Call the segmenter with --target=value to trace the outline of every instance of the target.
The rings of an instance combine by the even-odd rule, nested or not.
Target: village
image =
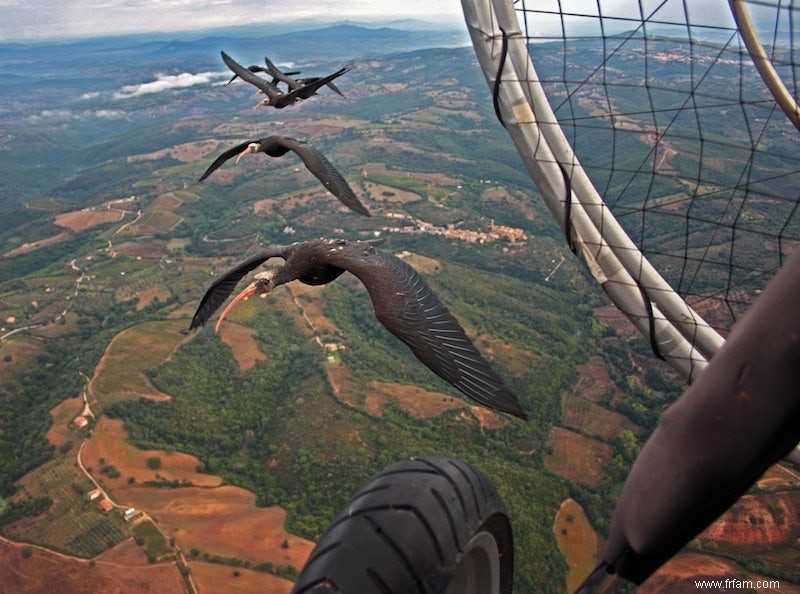
[[[521,229],[495,224],[494,219],[489,222],[488,231],[478,231],[459,228],[461,222],[449,224],[443,227],[412,217],[404,213],[391,213],[386,213],[386,217],[405,222],[401,224],[381,227],[381,231],[395,233],[424,233],[456,239],[470,243],[477,243],[482,244],[502,240],[506,240],[513,244],[522,242],[527,239],[525,232]]]

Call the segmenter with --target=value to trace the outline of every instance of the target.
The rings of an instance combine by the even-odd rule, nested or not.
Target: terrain
[[[281,112],[250,109],[257,99],[245,84],[227,86],[217,52],[231,51],[244,62],[257,61],[281,40],[260,39],[255,54],[248,39],[83,41],[54,56],[49,46],[0,46],[13,91],[2,91],[0,170],[0,517],[1,577],[25,592],[46,591],[35,575],[65,576],[63,592],[84,592],[87,583],[113,591],[286,592],[330,519],[371,476],[402,457],[433,453],[453,455],[473,463],[496,483],[514,525],[517,592],[564,592],[593,566],[626,472],[663,409],[683,391],[675,375],[654,357],[570,255],[493,113],[488,91],[469,48],[395,49],[414,45],[397,32],[336,29],[316,33],[317,44],[304,56],[276,56],[311,73],[330,72],[348,60],[353,69],[341,80],[344,99],[328,92]],[[319,237],[376,237],[421,272],[522,401],[532,420],[528,424],[475,406],[427,370],[375,320],[365,290],[348,274],[326,287],[289,286],[235,308],[217,335],[209,328],[182,334],[209,281],[263,245]],[[777,467],[688,549],[688,558],[653,577],[654,585],[724,571],[776,577],[787,585],[800,581],[796,544],[800,521],[800,479],[794,469]],[[216,155],[235,142],[282,133],[312,142],[340,169],[374,216],[366,219],[344,209],[290,154],[280,160],[254,157],[221,168],[201,185],[195,181]]]

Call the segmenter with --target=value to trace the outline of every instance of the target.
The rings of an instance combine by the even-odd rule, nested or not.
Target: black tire
[[[295,594],[511,594],[513,578],[513,543],[511,526],[497,491],[487,477],[465,462],[444,456],[430,456],[402,461],[387,468],[363,487],[334,519],[316,545],[292,590]]]

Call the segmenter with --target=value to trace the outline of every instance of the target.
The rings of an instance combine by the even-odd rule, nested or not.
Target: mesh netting
[[[678,1],[521,1],[513,4],[535,71],[529,72],[543,88],[559,124],[596,189],[634,243],[679,294],[715,328],[725,333],[796,246],[800,232],[798,202],[800,187],[800,135],[757,70],[727,2],[715,0],[689,3]],[[753,22],[765,56],[793,99],[797,98],[796,30],[797,8],[793,3],[739,3]]]

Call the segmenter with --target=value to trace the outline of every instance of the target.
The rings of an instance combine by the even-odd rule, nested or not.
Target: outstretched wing
[[[198,182],[202,182],[212,173],[224,163],[231,158],[241,153],[250,144],[257,141],[250,140],[239,144],[225,151],[220,155],[215,160],[206,170],[199,179]]]
[[[210,286],[203,297],[189,326],[189,331],[205,324],[232,293],[241,279],[247,274],[271,258],[276,257],[286,258],[292,246],[272,246],[252,256],[221,275]]]
[[[427,283],[412,267],[393,255],[375,249],[375,264],[370,274],[356,274],[364,281],[373,302],[377,317],[386,328],[406,344],[426,366],[470,398],[487,407],[527,419],[527,415],[516,397],[478,351],[456,319],[442,303]]]
[[[355,195],[347,182],[341,174],[320,151],[308,144],[286,137],[281,137],[281,144],[296,153],[302,160],[309,171],[322,182],[325,187],[344,204],[351,209],[366,216],[370,216],[369,212]]]
[[[221,55],[224,62],[231,70],[243,80],[257,87],[270,97],[282,94],[276,86],[256,75],[231,58],[231,57],[222,50]]]

